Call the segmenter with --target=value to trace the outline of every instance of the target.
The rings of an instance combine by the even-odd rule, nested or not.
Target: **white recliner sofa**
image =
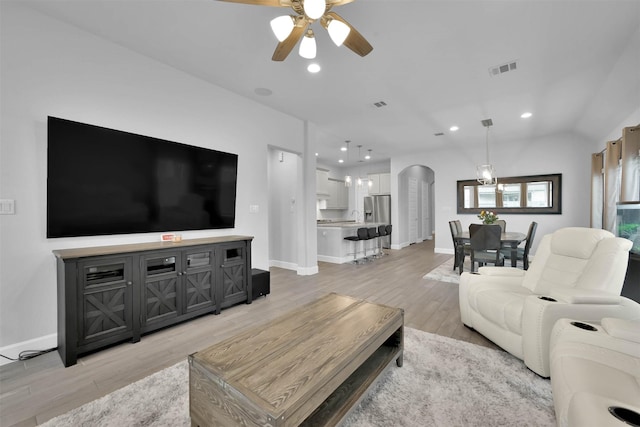
[[[620,295],[626,272],[631,241],[616,237],[608,231],[588,228],[571,227],[561,229],[542,238],[529,269],[525,271],[510,267],[481,267],[476,275],[466,272],[461,275],[459,290],[459,301],[462,322],[480,333],[513,355],[523,360],[527,367],[543,377],[549,377],[549,338],[555,322],[563,317],[596,322],[605,317],[629,319],[640,317],[637,303]]]
[[[561,319],[555,325],[552,331],[550,344],[551,382],[557,426],[562,427],[598,427],[640,425],[640,320],[629,320],[606,318],[599,324],[575,321],[568,319]]]

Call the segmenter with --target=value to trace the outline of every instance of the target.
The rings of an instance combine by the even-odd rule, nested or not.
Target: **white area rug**
[[[453,257],[451,259],[444,262],[437,267],[422,277],[428,279],[451,283],[459,283],[460,276],[459,273],[459,269],[453,270],[453,264],[454,260]],[[469,257],[465,257],[463,271],[470,272],[470,261]],[[517,261],[517,267],[522,269],[522,261]],[[506,260],[505,262],[509,267],[511,260]]]
[[[393,365],[369,394],[345,421],[343,425],[353,427],[426,426],[555,426],[555,418],[549,380],[542,379],[527,369],[521,361],[507,353],[405,327],[405,344],[404,365],[401,369]],[[127,427],[132,426],[190,426],[188,403],[188,366],[184,361],[51,420],[43,425],[48,427],[73,426]]]
[[[457,269],[453,270],[454,257],[444,262],[437,267],[426,274],[423,278],[428,279],[451,283],[459,283],[460,276]],[[465,257],[464,270],[462,271],[470,271],[470,264],[469,260]]]

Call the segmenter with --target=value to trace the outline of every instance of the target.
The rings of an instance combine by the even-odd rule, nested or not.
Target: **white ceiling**
[[[317,62],[323,70],[314,76],[305,70],[308,63],[294,50],[284,62],[274,62],[270,59],[277,42],[270,29],[268,21],[291,10],[287,9],[231,3],[214,0],[50,0],[29,2],[34,8],[185,72],[273,108],[316,124],[320,130],[319,161],[335,165],[345,140],[352,140],[350,160],[355,161],[353,148],[362,143],[362,152],[372,148],[373,160],[388,159],[393,154],[403,154],[452,146],[462,150],[485,142],[485,129],[479,121],[492,117],[491,140],[493,145],[515,140],[528,140],[560,132],[578,132],[592,141],[604,136],[640,106],[640,51],[632,58],[622,58],[623,51],[640,36],[640,1],[634,0],[514,0],[510,1],[402,0],[359,0],[333,9],[362,33],[375,49],[363,59],[344,47],[337,48],[317,22],[313,25],[318,45]],[[492,78],[489,67],[517,60],[518,69]],[[272,90],[271,96],[257,96],[257,87]],[[525,121],[519,117],[524,111],[532,111],[533,117]],[[386,101],[387,107],[376,108],[373,102]],[[627,81],[610,81],[613,73]],[[455,134],[448,130],[453,124],[461,128]],[[618,70],[631,65],[633,70]]]

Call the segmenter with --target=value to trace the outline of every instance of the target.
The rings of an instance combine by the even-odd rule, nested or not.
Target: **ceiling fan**
[[[279,16],[271,21],[271,27],[279,42],[272,57],[272,61],[283,61],[301,39],[299,53],[303,58],[312,59],[316,56],[315,35],[310,27],[315,21],[320,20],[321,25],[327,30],[332,40],[337,46],[344,45],[357,54],[364,57],[374,49],[361,34],[343,18],[331,10],[334,6],[338,6],[349,3],[355,0],[219,0],[221,1],[254,5],[280,7],[290,7],[297,14]]]

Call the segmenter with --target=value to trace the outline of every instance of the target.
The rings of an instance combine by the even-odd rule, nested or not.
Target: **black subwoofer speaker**
[[[258,269],[251,269],[252,277],[252,296],[253,300],[260,296],[265,296],[270,293],[270,272]]]

